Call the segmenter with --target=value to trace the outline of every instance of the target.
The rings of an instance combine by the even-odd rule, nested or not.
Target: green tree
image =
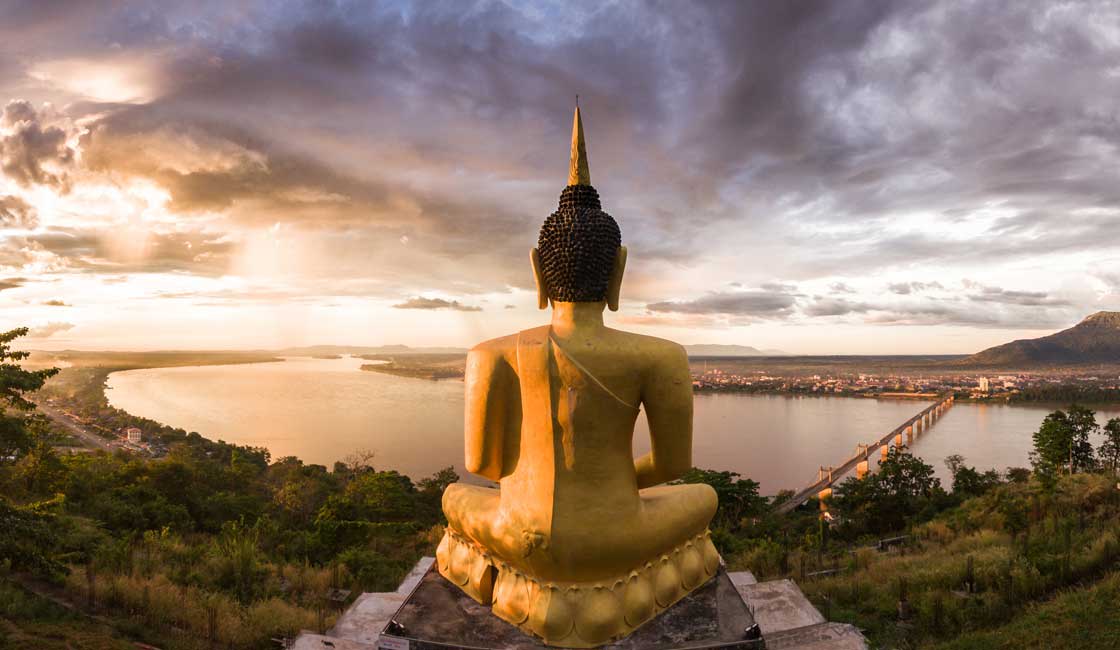
[[[979,496],[985,493],[1002,482],[1000,474],[994,470],[988,470],[982,473],[972,467],[965,465],[965,458],[959,454],[953,454],[945,459],[945,463],[952,475],[952,490],[954,495],[961,499]]]
[[[5,567],[20,571],[30,571],[43,575],[57,575],[64,572],[65,568],[52,557],[52,550],[57,541],[53,528],[54,516],[50,511],[58,501],[48,502],[19,507],[8,503],[6,499],[0,498],[0,569]]]
[[[1058,410],[1046,416],[1039,428],[1033,435],[1034,447],[1031,458],[1035,471],[1041,474],[1048,474],[1064,472],[1073,473],[1090,471],[1096,467],[1093,450],[1089,437],[1099,429],[1093,411],[1075,404],[1066,412]]]
[[[442,509],[442,496],[445,490],[449,485],[458,481],[459,477],[452,467],[447,467],[438,471],[430,477],[420,480],[417,485],[418,489],[418,520],[435,522],[444,520]]]
[[[1103,466],[1115,473],[1120,465],[1120,418],[1112,418],[1104,425],[1103,430],[1105,436],[1104,440],[1098,449],[1098,455]]]
[[[931,466],[901,448],[894,447],[889,450],[887,458],[880,463],[878,471],[862,480],[850,478],[841,483],[834,491],[834,504],[845,519],[844,530],[854,536],[865,533],[882,534],[901,530],[924,513],[931,515],[940,507],[946,507],[946,496]]]
[[[321,521],[336,520],[343,521],[402,522],[414,520],[417,491],[410,478],[395,471],[379,472],[365,469],[350,480],[341,494],[332,496],[319,512],[317,519]]]
[[[57,368],[32,371],[26,370],[18,363],[29,356],[29,352],[12,350],[11,345],[14,340],[29,333],[27,327],[0,333],[0,463],[9,462],[17,455],[28,451],[35,443],[31,414],[35,405],[26,398],[25,394],[39,390],[46,380],[58,372]]]
[[[692,468],[673,484],[692,484],[705,483],[715,490],[718,500],[718,507],[714,522],[716,526],[725,527],[732,531],[740,529],[743,519],[761,514],[765,509],[767,500],[759,495],[759,483],[748,478],[740,478],[740,474],[734,472],[707,470]]]
[[[66,478],[67,469],[53,447],[43,442],[39,442],[15,463],[13,473],[14,477],[28,494],[51,495],[61,490]]]

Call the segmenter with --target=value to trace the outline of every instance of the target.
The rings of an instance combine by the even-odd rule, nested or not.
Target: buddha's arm
[[[465,466],[468,471],[497,482],[502,477],[505,422],[508,381],[507,375],[508,367],[501,352],[486,348],[477,348],[469,351],[465,374]]]
[[[692,467],[692,426],[693,398],[691,376],[685,351],[679,345],[669,349],[659,352],[658,357],[643,383],[642,400],[645,407],[651,438],[651,452],[635,461],[638,485],[640,489],[677,479]]]

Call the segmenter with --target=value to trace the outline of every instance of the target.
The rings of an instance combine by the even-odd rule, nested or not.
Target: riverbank
[[[121,430],[134,426],[141,430],[151,455],[158,456],[167,451],[160,432],[175,430],[164,424],[136,416],[110,406],[106,394],[108,376],[115,372],[159,368],[254,364],[282,362],[282,358],[258,353],[174,351],[168,352],[89,352],[68,351],[57,353],[41,354],[39,363],[58,362],[62,369],[33,397],[41,411],[61,434],[58,439],[59,446],[64,447],[71,441],[77,441],[87,448],[112,452],[123,447]]]
[[[376,372],[409,378],[430,380],[463,379],[465,372],[466,355],[454,354],[395,354],[393,355],[360,355],[363,360],[380,362],[373,364],[364,364],[359,368],[363,371]]]
[[[52,528],[62,534],[50,552],[77,560],[62,587],[70,603],[93,603],[100,614],[121,621],[141,619],[146,641],[173,648],[180,630],[191,639],[215,638],[220,645],[264,649],[272,638],[290,635],[290,627],[318,627],[315,606],[332,589],[373,590],[393,581],[438,539],[439,495],[451,474],[414,483],[396,472],[339,463],[332,470],[291,458],[272,460],[261,450],[215,442],[152,422],[163,436],[179,439],[175,451],[162,460],[140,463],[127,453],[63,459],[59,475],[11,484],[9,494],[29,504],[48,497],[56,484],[65,492]],[[925,522],[926,514],[892,530],[872,531],[879,538],[909,529],[915,542],[904,553],[868,551],[863,534],[843,530],[857,520],[881,521],[882,507],[898,505],[878,492],[851,492],[838,502],[839,523],[818,541],[817,507],[812,504],[785,518],[773,517],[754,486],[730,483],[728,474],[704,473],[721,495],[717,539],[730,565],[748,568],[760,576],[802,578],[801,572],[830,571],[830,577],[809,579],[804,592],[832,619],[856,622],[883,646],[930,647],[982,627],[1027,645],[1044,639],[1048,631],[1029,625],[1034,607],[1066,589],[1093,585],[1115,564],[1117,503],[1111,477],[1063,479],[1052,494],[1034,481],[999,487],[988,497],[956,508],[940,494],[926,505],[943,511],[936,521]],[[956,600],[967,555],[975,555],[977,595]],[[912,613],[904,626],[896,625],[899,578],[904,578]],[[108,369],[78,367],[76,377],[97,378]],[[106,404],[102,381],[99,392],[101,415],[119,410]],[[1019,521],[1036,531],[1024,539]],[[1115,592],[1103,581],[1101,599]],[[758,511],[733,510],[745,501]]]
[[[463,476],[463,384],[459,381],[433,381],[389,373],[359,371],[362,360],[348,356],[340,360],[289,358],[286,363],[144,370],[114,373],[108,379],[108,404],[132,414],[232,443],[268,448],[274,457],[292,456],[328,467],[360,451],[374,451],[378,464],[420,477],[452,464]],[[820,465],[835,465],[851,456],[859,444],[881,438],[935,399],[848,397],[817,393],[788,394],[700,393],[694,399],[693,460],[698,467],[737,472],[759,482],[763,495],[803,487],[815,480]],[[942,459],[958,452],[983,470],[1027,466],[1032,434],[1050,409],[1043,405],[961,404],[913,442],[913,452],[931,464],[943,481],[949,478]],[[647,419],[637,418],[633,444],[636,457],[649,450]],[[1120,415],[1120,410],[1101,408],[1104,419]]]

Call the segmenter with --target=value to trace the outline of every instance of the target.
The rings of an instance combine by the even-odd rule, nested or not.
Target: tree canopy
[[[1034,447],[1031,458],[1035,471],[1042,474],[1087,472],[1095,469],[1096,465],[1093,448],[1089,438],[1099,430],[1094,411],[1075,404],[1066,411],[1057,410],[1046,416],[1039,428],[1033,435]]]

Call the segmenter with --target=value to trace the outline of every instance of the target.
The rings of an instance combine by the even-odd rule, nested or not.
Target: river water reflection
[[[131,413],[229,442],[267,447],[275,458],[292,456],[328,466],[359,450],[376,451],[374,465],[419,478],[452,464],[462,476],[463,384],[458,381],[431,382],[357,370],[362,361],[351,358],[334,360],[295,358],[279,363],[151,369],[113,373],[109,379],[109,402]],[[699,467],[735,471],[760,482],[764,494],[805,485],[815,478],[818,466],[836,464],[854,452],[857,444],[878,438],[921,410],[928,402],[842,398],[719,394],[696,396],[694,426],[694,462]],[[944,457],[957,452],[979,469],[1027,466],[1032,433],[1053,406],[985,405],[958,403],[927,433],[916,439],[912,450],[933,465],[945,482]],[[642,416],[634,439],[635,454],[648,452],[648,433]],[[1120,416],[1120,408],[1099,409],[1098,421]]]

